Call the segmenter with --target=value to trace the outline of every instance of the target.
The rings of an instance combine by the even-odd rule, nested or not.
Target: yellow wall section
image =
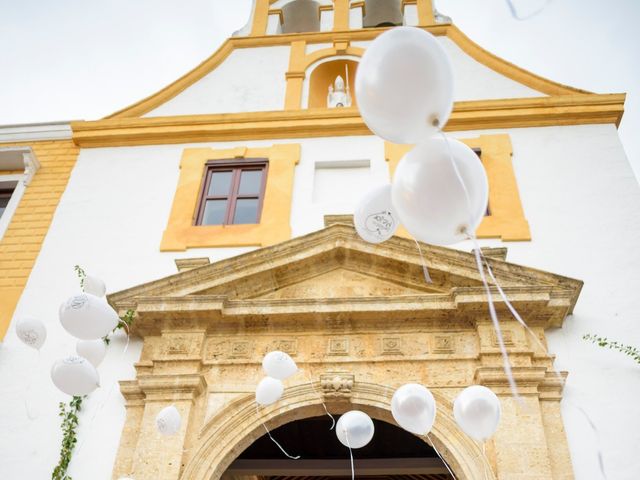
[[[75,164],[80,149],[69,140],[13,144],[1,144],[2,147],[19,146],[31,146],[41,166],[25,190],[21,200],[0,243],[0,339],[3,338],[8,328],[16,306],[25,286],[48,230],[56,208],[68,182],[71,171]]]
[[[300,144],[283,144],[265,148],[248,148],[242,147],[221,150],[208,148],[192,148],[184,150],[180,166],[180,174],[169,220],[161,242],[161,251],[182,251],[189,248],[240,246],[269,246],[291,238],[290,217],[292,201],[294,171],[300,157]],[[207,161],[214,160],[241,159],[243,158],[267,158],[269,163],[263,207],[259,224],[204,226],[194,226],[194,218]]]
[[[476,235],[480,238],[500,238],[504,241],[526,241],[531,240],[529,225],[524,215],[511,158],[512,148],[509,136],[505,134],[498,135],[482,135],[476,138],[460,140],[469,146],[481,149],[481,159],[487,173],[489,184],[489,205],[491,215],[485,217],[476,231]],[[413,146],[409,145],[399,145],[385,142],[385,157],[389,164],[390,174],[392,178],[399,161]],[[411,238],[406,229],[402,228],[397,233],[401,236]]]

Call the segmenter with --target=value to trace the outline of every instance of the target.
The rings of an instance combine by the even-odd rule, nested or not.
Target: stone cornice
[[[393,262],[403,269],[409,264],[421,271],[421,259],[414,242],[397,236],[379,245],[371,245],[360,239],[351,225],[334,224],[321,230],[277,244],[198,268],[183,272],[109,295],[108,299],[111,304],[120,308],[141,297],[182,297],[190,295],[217,294],[227,296],[230,285],[239,283],[242,279],[280,269],[287,271],[296,263],[305,260],[313,261],[333,259],[337,266],[353,260],[352,266],[366,268],[366,272],[387,275],[389,268],[375,264],[383,260]],[[434,289],[446,294],[452,287],[481,286],[473,254],[443,247],[422,244],[422,248],[434,282],[425,289],[433,293]],[[494,259],[487,259],[503,288],[519,286],[551,286],[559,292],[566,291],[560,297],[569,295],[572,309],[582,286],[581,281]],[[291,281],[299,281],[309,274],[304,268],[298,276],[291,277]],[[420,279],[419,284],[425,285],[421,276],[415,276]],[[278,288],[279,284],[273,284],[272,288]],[[253,291],[251,296],[255,297],[257,292]]]

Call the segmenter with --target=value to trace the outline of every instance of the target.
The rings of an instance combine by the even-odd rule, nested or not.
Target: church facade
[[[640,191],[616,131],[624,110],[624,94],[598,94],[555,83],[498,58],[471,41],[427,0],[255,0],[250,21],[199,66],[156,94],[98,121],[0,127],[0,397],[5,408],[0,438],[2,478],[48,478],[59,457],[58,401],[69,401],[50,383],[49,364],[75,351],[74,340],[58,325],[58,305],[79,289],[74,264],[107,282],[109,303],[121,314],[135,312],[130,338],[116,334],[100,369],[101,387],[86,399],[70,474],[76,479],[196,480],[285,477],[349,478],[348,450],[331,450],[337,441],[320,417],[359,408],[375,419],[381,442],[356,455],[356,476],[434,479],[474,479],[587,479],[606,478],[635,479],[640,473],[637,367],[629,359],[586,342],[582,335],[597,334],[627,343],[640,343],[634,318],[640,308],[639,285]],[[371,186],[389,182],[400,159],[412,146],[391,144],[371,134],[359,115],[354,81],[359,60],[375,37],[396,25],[414,25],[435,35],[450,56],[455,76],[455,106],[445,131],[474,149],[489,178],[489,209],[476,233],[501,286],[538,338],[534,340],[497,297],[496,305],[522,403],[512,397],[470,242],[447,248],[423,245],[421,252],[405,230],[380,245],[367,244],[355,233],[352,216],[356,202]],[[496,434],[482,446],[463,434],[453,420],[452,401],[463,388],[475,384],[487,385],[501,397],[502,421]],[[436,397],[438,412],[431,438],[418,438],[394,428],[389,402],[396,387],[411,382],[426,384]],[[285,395],[273,406],[257,409],[253,398],[264,354],[275,349],[289,353],[303,371],[285,383]],[[15,322],[25,315],[43,319],[49,336],[38,358],[15,338]],[[155,416],[167,405],[175,405],[183,420],[178,435],[163,438],[155,429]],[[301,460],[287,460],[265,440],[265,427]],[[425,283],[423,261],[433,282]]]

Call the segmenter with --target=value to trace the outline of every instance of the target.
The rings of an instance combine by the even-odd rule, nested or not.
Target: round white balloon
[[[340,417],[336,426],[336,433],[339,440],[342,444],[353,449],[361,448],[367,445],[373,437],[374,433],[374,424],[370,417],[364,412],[357,410],[353,410],[347,412]]]
[[[455,398],[453,411],[455,420],[458,425],[467,435],[476,440],[481,442],[486,440],[494,434],[498,426],[501,415],[501,407],[499,399],[489,388],[478,385],[474,385],[465,389]]]
[[[51,370],[51,378],[55,386],[64,393],[74,396],[81,396],[89,394],[99,387],[99,376],[97,371],[93,365],[85,358],[77,356],[69,356],[54,363]]]
[[[26,345],[37,350],[41,348],[45,341],[47,336],[46,326],[38,319],[30,317],[21,317],[16,324],[16,333],[19,339]]]
[[[392,414],[396,422],[404,429],[410,432],[420,435],[424,435],[431,431],[436,415],[436,406],[434,397],[426,387],[418,384],[405,384],[396,390],[392,398]]]
[[[98,367],[105,357],[106,353],[106,347],[105,342],[101,339],[97,339],[95,340],[79,340],[76,344],[76,351],[78,355],[85,358],[96,368]]]
[[[376,244],[387,240],[394,235],[399,225],[398,217],[391,203],[391,185],[387,184],[373,188],[363,197],[355,208],[354,217],[354,224],[357,232],[362,239],[370,243]]]
[[[466,145],[456,140],[433,137],[428,141],[417,146],[403,157],[396,169],[392,185],[392,201],[402,224],[417,239],[424,242],[439,245],[449,245],[466,239],[468,234],[473,234],[486,213],[488,200],[488,182],[485,170],[478,156]]]
[[[369,45],[358,66],[355,87],[358,107],[365,123],[375,134],[390,142],[412,144],[424,141],[439,128],[444,127],[450,115],[453,105],[453,72],[447,55],[437,38],[425,31],[414,27],[398,27],[389,30],[379,36]]]
[[[94,295],[98,297],[104,297],[106,293],[106,286],[104,282],[100,279],[96,277],[90,275],[86,275],[83,281],[83,288],[84,292]]]
[[[268,376],[277,379],[284,380],[295,374],[297,372],[298,368],[295,362],[287,353],[280,351],[272,351],[267,353],[263,359],[262,366]]]
[[[181,417],[179,412],[175,406],[173,405],[167,407],[160,411],[156,417],[156,426],[159,433],[166,436],[170,436],[176,434],[180,430],[181,422]]]
[[[69,298],[60,308],[60,320],[62,325],[66,331],[75,337],[84,340],[88,340],[99,339],[110,333],[118,324],[120,321],[116,312],[105,300],[97,297],[89,293],[82,293]]]
[[[258,383],[256,390],[256,402],[263,406],[271,405],[280,399],[284,391],[284,386],[281,380],[269,377],[265,377]]]

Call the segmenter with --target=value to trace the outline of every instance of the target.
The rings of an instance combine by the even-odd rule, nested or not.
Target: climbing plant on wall
[[[606,348],[617,350],[630,357],[637,363],[640,364],[640,350],[634,346],[626,345],[616,341],[610,341],[605,337],[601,337],[591,334],[585,334],[583,337],[584,340],[587,340],[601,347]]]

